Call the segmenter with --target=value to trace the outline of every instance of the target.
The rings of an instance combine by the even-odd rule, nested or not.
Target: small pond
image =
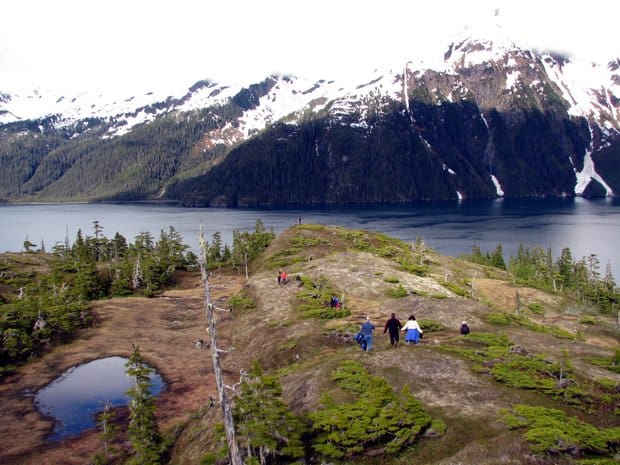
[[[130,399],[125,393],[133,386],[134,380],[126,374],[126,364],[128,359],[115,356],[96,360],[85,364],[70,368],[59,377],[38,391],[35,397],[35,403],[42,414],[55,419],[55,426],[48,439],[54,441],[58,441],[68,437],[80,435],[83,431],[96,427],[96,415],[103,410],[107,402],[116,407],[126,405]],[[163,378],[155,372],[151,374],[151,395],[158,395],[165,387]]]

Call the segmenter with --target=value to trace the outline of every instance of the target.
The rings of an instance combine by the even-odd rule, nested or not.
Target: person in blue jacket
[[[365,339],[366,343],[366,351],[372,350],[373,342],[373,332],[375,329],[375,325],[370,322],[370,318],[366,316],[366,320],[361,326],[360,332],[362,333]]]

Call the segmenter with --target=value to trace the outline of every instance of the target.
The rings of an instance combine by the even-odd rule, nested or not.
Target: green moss
[[[394,284],[399,283],[400,280],[398,278],[394,277],[387,277],[383,279],[385,282]]]
[[[431,298],[439,300],[446,299],[448,295],[436,293],[431,295]]]

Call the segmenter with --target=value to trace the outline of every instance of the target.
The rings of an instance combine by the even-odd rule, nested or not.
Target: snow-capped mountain
[[[27,144],[28,169],[13,160],[8,166],[17,173],[0,182],[0,195],[9,198],[59,198],[110,199],[173,198],[192,205],[209,204],[238,205],[286,203],[411,201],[426,198],[468,198],[502,196],[613,195],[620,191],[620,60],[603,65],[577,62],[554,54],[523,49],[501,37],[479,40],[470,37],[453,43],[436,63],[404,62],[401,69],[379,70],[352,83],[329,80],[310,81],[295,76],[270,76],[260,83],[227,85],[201,80],[186,90],[174,93],[149,92],[132,96],[111,98],[98,94],[60,95],[37,90],[30,94],[0,93],[0,156],[7,157],[28,137],[49,136],[47,152],[33,142]],[[326,163],[314,175],[324,180],[320,188],[324,196],[311,192],[281,200],[252,192],[250,171],[267,180],[263,169],[283,152],[290,153],[299,167],[307,171],[310,154]],[[170,164],[139,185],[124,178],[120,166],[139,172],[147,161],[130,159],[138,153],[148,157],[156,152],[158,163]],[[109,175],[93,176],[88,186],[80,187],[81,171],[113,153]],[[294,188],[289,181],[297,176],[288,172],[270,179],[286,192]],[[407,188],[382,190],[393,170]],[[238,187],[232,179],[246,176],[250,176]],[[370,185],[363,177],[377,176]],[[389,170],[377,171],[373,163]],[[213,182],[214,175],[224,183]]]

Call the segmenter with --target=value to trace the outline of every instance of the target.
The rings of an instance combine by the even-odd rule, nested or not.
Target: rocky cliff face
[[[187,205],[255,205],[325,203],[386,203],[418,200],[504,197],[530,197],[586,195],[594,196],[611,195],[620,189],[613,166],[618,166],[618,101],[611,98],[601,103],[601,91],[613,96],[609,90],[591,90],[597,103],[585,105],[568,94],[573,101],[565,99],[567,86],[559,72],[563,66],[559,58],[477,41],[465,41],[451,47],[446,54],[443,69],[417,69],[407,65],[401,73],[385,73],[348,95],[332,100],[319,112],[311,112],[293,124],[278,124],[233,150],[226,161],[206,175],[175,186],[172,191]],[[604,175],[595,167],[605,166]]]
[[[333,203],[385,203],[440,199],[559,196],[610,196],[620,192],[620,64],[617,60],[606,66],[575,63],[562,57],[522,49],[509,42],[467,39],[451,45],[440,62],[429,67],[409,62],[399,71],[379,71],[354,86],[331,81],[308,82],[295,77],[273,76],[250,86],[225,86],[201,80],[180,96],[148,102],[147,96],[92,106],[98,110],[87,118],[82,100],[57,99],[72,111],[40,117],[17,118],[18,114],[35,115],[19,109],[18,100],[5,93],[0,103],[4,125],[0,125],[0,153],[7,171],[0,178],[0,196],[10,199],[21,198],[145,199],[158,198],[178,200],[187,205],[240,206]],[[82,185],[79,179],[93,179]]]

